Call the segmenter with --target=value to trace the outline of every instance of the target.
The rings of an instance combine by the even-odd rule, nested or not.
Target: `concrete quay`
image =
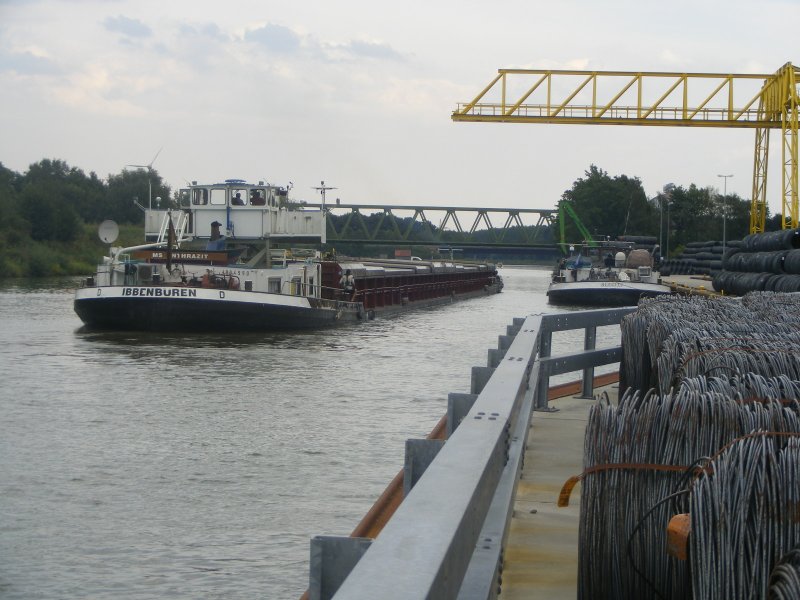
[[[577,598],[578,544],[580,501],[580,483],[573,489],[568,507],[558,507],[557,502],[562,486],[569,478],[582,472],[584,435],[590,409],[595,400],[566,395],[549,401],[549,407],[557,410],[550,412],[533,412],[524,460],[524,465],[517,491],[505,554],[504,569],[502,575],[502,596],[503,600],[572,599]],[[594,389],[596,394],[607,393],[612,401],[616,401],[618,388],[617,383]]]

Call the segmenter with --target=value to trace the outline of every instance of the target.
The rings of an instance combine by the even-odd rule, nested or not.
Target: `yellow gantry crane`
[[[755,149],[750,229],[752,233],[764,232],[766,217],[766,194],[769,136],[770,129],[780,129],[782,133],[783,196],[782,201],[782,228],[798,228],[798,69],[788,62],[774,74],[731,74],[605,71],[501,69],[495,79],[469,103],[459,104],[451,116],[454,121],[469,121],[520,123],[552,123],[744,128],[755,129]]]

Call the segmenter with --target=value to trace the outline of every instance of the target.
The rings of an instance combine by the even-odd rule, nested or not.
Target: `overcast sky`
[[[679,1],[435,1],[373,2],[351,0],[190,2],[158,0],[0,0],[0,163],[20,173],[42,158],[56,158],[104,178],[131,164],[147,164],[159,153],[153,166],[174,189],[191,180],[211,182],[232,178],[294,184],[293,197],[316,202],[314,187],[322,180],[338,188],[327,196],[344,202],[535,208],[553,208],[563,192],[594,163],[612,175],[639,177],[650,197],[667,184],[723,187],[719,174],[733,174],[727,190],[751,198],[754,136],[753,130],[456,123],[449,118],[457,103],[471,101],[502,68],[525,68],[742,73],[772,73],[795,57],[800,1]],[[771,210],[781,212],[780,135],[773,133],[768,191]]]

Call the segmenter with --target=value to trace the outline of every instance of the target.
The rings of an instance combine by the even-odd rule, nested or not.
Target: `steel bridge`
[[[515,248],[554,248],[553,242],[539,240],[542,229],[553,224],[557,216],[557,209],[494,208],[398,205],[329,203],[325,204],[308,204],[309,207],[325,209],[328,227],[328,243],[355,243],[421,245],[442,245],[455,244],[466,247]]]

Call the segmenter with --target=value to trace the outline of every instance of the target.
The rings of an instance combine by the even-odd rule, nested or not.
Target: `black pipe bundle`
[[[722,270],[725,250],[741,246],[743,241],[729,241],[725,246],[721,241],[689,242],[679,255],[671,259],[665,260],[659,269],[662,276],[677,275],[708,275],[713,276]]]
[[[764,291],[795,292],[800,290],[800,229],[785,230],[748,235],[737,245],[727,250],[722,258],[722,270],[712,274],[712,285],[716,291],[728,294],[741,295],[751,291]]]
[[[800,248],[800,229],[784,229],[784,230],[760,233],[749,234],[742,240],[743,246],[747,251],[756,252],[771,251],[787,249],[796,249]]]

